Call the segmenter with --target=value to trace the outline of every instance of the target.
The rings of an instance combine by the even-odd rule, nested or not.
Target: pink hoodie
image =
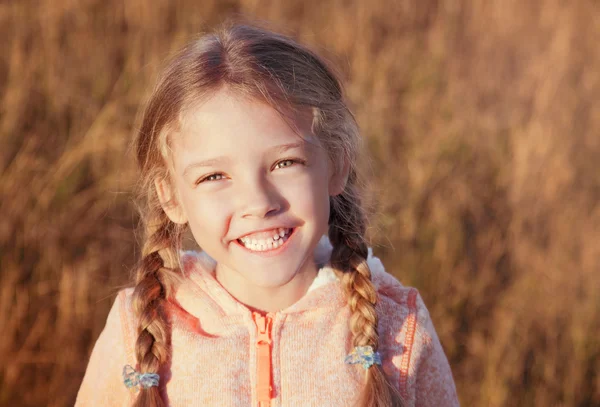
[[[341,287],[332,269],[324,265],[304,297],[286,309],[259,317],[235,300],[213,276],[214,262],[204,253],[186,252],[182,255],[187,283],[181,285],[168,309],[172,322],[172,361],[160,374],[160,388],[169,406],[259,406],[259,399],[270,399],[269,407],[290,406],[351,406],[364,382],[364,370],[361,366],[344,364],[345,356],[353,349],[348,324],[350,313]],[[379,330],[380,338],[379,346],[383,367],[406,401],[406,406],[458,406],[458,399],[450,368],[426,308],[416,289],[402,286],[396,279],[385,271],[380,261],[370,252],[368,262],[379,297],[377,309],[380,320]],[[136,327],[131,304],[132,288],[120,292],[109,314],[106,325],[94,348],[76,402],[76,406],[130,406],[136,394],[124,385],[122,374],[124,365],[136,365],[134,350]],[[315,256],[319,264],[325,264],[331,250],[329,241],[325,237],[320,243]]]

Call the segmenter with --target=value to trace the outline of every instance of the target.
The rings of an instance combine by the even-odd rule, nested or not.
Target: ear
[[[344,157],[342,159],[341,166],[338,161],[337,165],[332,165],[331,168],[329,180],[329,196],[335,196],[340,195],[344,190],[347,183],[350,169],[350,162]]]
[[[157,178],[154,183],[159,200],[163,209],[171,221],[177,224],[184,224],[187,222],[187,218],[180,204],[178,203],[173,190],[168,182],[163,178]]]

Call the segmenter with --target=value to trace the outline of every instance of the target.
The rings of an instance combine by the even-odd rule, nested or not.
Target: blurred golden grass
[[[104,324],[113,293],[126,282],[137,251],[134,229],[137,219],[130,200],[135,173],[128,145],[138,112],[163,58],[192,36],[233,14],[273,21],[333,60],[345,75],[348,95],[372,155],[370,192],[378,212],[370,230],[376,253],[403,282],[421,289],[452,366],[463,406],[600,406],[600,174],[600,4],[595,0],[465,1],[438,0],[404,1],[206,1],[26,0],[0,3],[0,87],[3,91],[0,110],[0,328],[0,405],[72,406],[93,344]]]

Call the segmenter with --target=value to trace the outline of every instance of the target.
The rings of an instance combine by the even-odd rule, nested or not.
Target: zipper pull
[[[271,336],[272,320],[271,315],[264,316],[257,312],[253,312],[253,318],[257,328],[257,336],[256,340],[257,354],[257,385],[256,389],[259,405],[261,407],[269,407],[270,404],[272,388],[271,383],[271,348],[272,340]]]

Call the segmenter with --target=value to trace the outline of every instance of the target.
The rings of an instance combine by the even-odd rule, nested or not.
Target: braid
[[[142,257],[136,275],[136,284],[133,296],[134,311],[138,317],[138,336],[135,346],[135,353],[140,373],[158,373],[162,365],[166,363],[170,356],[170,330],[165,308],[166,300],[171,295],[176,277],[175,271],[178,266],[174,259],[181,233],[177,225],[171,222],[163,211],[159,209],[152,213],[149,220],[146,224],[146,238],[142,251]],[[155,387],[141,388],[134,405],[138,407],[146,406],[161,407],[165,405],[160,395],[159,388]]]
[[[331,203],[329,235],[333,248],[331,259],[332,266],[339,276],[346,293],[351,313],[349,324],[353,337],[353,346],[372,346],[375,352],[377,350],[379,337],[377,332],[378,318],[375,306],[377,302],[377,292],[371,280],[371,273],[367,263],[368,249],[364,236],[366,228],[365,214],[361,206],[356,186],[356,172],[351,172],[344,192],[340,195],[333,197]],[[398,407],[402,406],[401,398],[397,390],[388,381],[380,365],[374,365],[366,370],[366,385],[358,403],[359,407]]]

